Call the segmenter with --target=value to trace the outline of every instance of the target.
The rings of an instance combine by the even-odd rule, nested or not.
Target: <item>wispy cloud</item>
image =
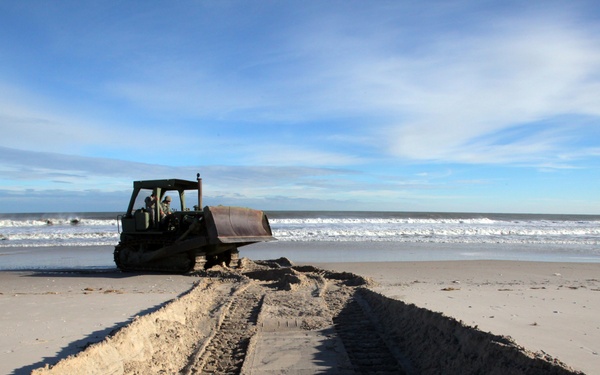
[[[298,24],[282,29],[279,43],[271,46],[269,55],[251,54],[244,69],[225,73],[167,59],[150,68],[135,81],[115,83],[115,92],[147,107],[180,110],[202,116],[212,115],[228,120],[243,119],[250,122],[271,121],[321,121],[325,118],[369,117],[370,138],[379,138],[391,155],[404,159],[481,163],[521,163],[550,158],[567,147],[560,138],[543,138],[545,129],[517,142],[500,145],[494,142],[498,132],[569,114],[600,116],[596,92],[600,91],[600,42],[596,36],[600,29],[573,17],[572,13],[557,15],[558,9],[551,7],[546,11],[532,11],[486,18],[487,26],[471,25],[463,29],[445,28],[418,31],[426,33],[416,45],[409,47],[398,41],[415,25],[407,18],[399,19],[395,26],[383,13],[374,12],[362,19],[358,14],[342,13],[325,21],[327,12],[309,20],[300,18]],[[391,22],[384,28],[376,28],[369,22],[377,16]],[[336,163],[340,157],[321,158]],[[289,161],[295,163],[298,159],[290,156]]]
[[[406,119],[401,119],[388,130],[392,133],[391,150],[395,155],[409,159],[482,162],[528,162],[541,157],[548,158],[565,147],[559,138],[548,139],[543,137],[544,128],[539,134],[505,145],[493,144],[499,131],[536,123],[541,120],[569,114],[599,115],[599,104],[591,93],[598,89],[599,81],[596,73],[600,67],[599,41],[591,35],[583,35],[567,24],[528,25],[512,23],[493,31],[492,35],[461,38],[460,40],[444,40],[442,50],[433,49],[422,64],[415,60],[414,66],[427,66],[426,70],[416,69],[412,75],[422,82],[411,84],[415,89],[407,102],[398,96],[401,106],[408,109]]]

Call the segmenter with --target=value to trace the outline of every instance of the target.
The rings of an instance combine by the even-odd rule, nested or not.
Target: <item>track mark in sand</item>
[[[217,374],[260,374],[303,373],[354,374],[483,373],[525,373],[533,375],[576,374],[572,369],[544,353],[534,353],[519,346],[509,338],[479,331],[442,314],[386,297],[369,289],[369,281],[354,274],[326,271],[310,266],[292,267],[265,263],[259,264],[246,261],[243,274],[234,270],[218,268],[196,274],[204,279],[188,293],[150,314],[140,317],[102,342],[90,346],[75,356],[64,359],[54,366],[32,370],[36,374],[60,374],[85,373],[92,369],[99,373],[142,374],[148,373]]]
[[[333,317],[333,322],[337,333],[343,343],[349,358],[354,368],[355,373],[360,374],[407,374],[403,370],[398,360],[391,352],[383,339],[379,334],[377,328],[365,313],[354,295],[349,298],[337,315]]]
[[[256,331],[256,324],[264,296],[262,293],[253,292],[247,289],[235,296],[218,329],[210,341],[206,346],[197,362],[190,364],[186,373],[191,374],[239,374],[244,361],[250,340]]]

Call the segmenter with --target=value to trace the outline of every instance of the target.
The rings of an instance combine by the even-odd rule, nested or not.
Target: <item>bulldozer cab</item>
[[[171,198],[171,203],[170,207],[172,211],[193,213],[192,210],[199,213],[202,211],[201,202],[201,179],[197,182],[177,179],[169,179],[165,180],[154,180],[136,181],[132,184],[134,188],[126,214],[122,218],[123,232],[136,232],[152,230],[160,230],[160,223],[163,218],[162,205],[163,200],[167,197]],[[198,203],[192,207],[188,207],[186,203],[186,195],[197,194],[198,198]],[[155,199],[150,201],[151,197]]]

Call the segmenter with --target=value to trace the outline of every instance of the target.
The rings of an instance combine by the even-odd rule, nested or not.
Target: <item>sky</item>
[[[51,212],[126,211],[134,180],[173,178],[194,180],[198,172],[203,178],[204,204],[243,206],[266,210],[349,210],[582,214],[600,214],[600,4],[596,1],[383,1],[330,0],[250,1],[74,1],[0,0],[0,212]]]

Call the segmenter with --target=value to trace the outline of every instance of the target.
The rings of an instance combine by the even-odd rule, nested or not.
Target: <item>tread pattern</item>
[[[262,304],[262,295],[246,290],[235,296],[218,329],[206,347],[204,348],[203,353],[196,363],[191,364],[189,373],[208,374],[239,374],[245,359],[251,337],[255,334],[257,320]]]
[[[378,333],[377,329],[358,303],[354,297],[351,297],[337,315],[333,317],[334,326],[338,335],[342,341],[356,374],[405,374],[399,362],[389,349],[382,337]]]

